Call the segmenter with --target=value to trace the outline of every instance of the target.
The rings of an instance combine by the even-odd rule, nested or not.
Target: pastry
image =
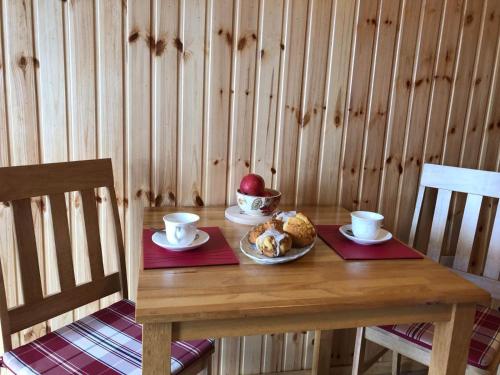
[[[249,241],[253,244],[255,244],[258,237],[267,230],[270,229],[274,229],[282,232],[283,230],[283,222],[279,220],[275,220],[274,218],[262,224],[258,225],[253,228],[252,229],[249,234]]]
[[[296,211],[281,211],[272,216],[274,219],[282,221],[284,223],[286,223],[290,217],[295,217],[297,213]]]
[[[289,217],[284,224],[283,230],[291,236],[293,243],[293,247],[304,247],[309,245],[313,243],[315,239],[316,235],[315,227],[307,217],[303,214],[299,212],[295,216]]]
[[[275,229],[268,229],[258,237],[257,236],[256,243],[257,249],[264,255],[268,257],[277,257],[285,255],[292,247],[292,241],[290,237],[287,233],[281,232]]]

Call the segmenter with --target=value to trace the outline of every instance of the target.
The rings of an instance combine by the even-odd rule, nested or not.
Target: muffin
[[[309,245],[313,243],[315,239],[316,235],[316,231],[314,226],[308,218],[303,214],[299,212],[294,216],[287,219],[283,226],[283,230],[291,236],[294,247],[304,247]]]
[[[263,234],[266,230],[270,229],[274,229],[279,231],[282,232],[283,230],[283,222],[274,218],[262,224],[258,225],[253,228],[252,229],[249,234],[249,241],[253,244],[255,244],[258,237]]]
[[[259,252],[264,255],[271,258],[285,255],[292,247],[292,240],[290,236],[285,232],[281,232],[275,229],[269,229],[262,233],[256,240],[256,245]]]

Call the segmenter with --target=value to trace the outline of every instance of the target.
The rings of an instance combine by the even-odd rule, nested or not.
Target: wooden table
[[[163,226],[162,218],[165,213],[180,210],[195,212],[201,216],[200,226],[219,226],[240,260],[240,265],[148,270],[141,270],[139,276],[136,313],[137,321],[143,324],[143,374],[170,374],[170,340],[181,340],[316,330],[316,343],[323,342],[328,330],[395,323],[436,322],[432,356],[429,374],[464,374],[469,340],[473,322],[474,304],[479,303],[488,304],[490,298],[487,293],[438,264],[427,259],[415,260],[345,261],[319,239],[314,249],[299,261],[277,266],[256,265],[239,251],[239,240],[250,228],[224,220],[224,207],[208,208],[149,208],[145,210],[144,228],[159,228]],[[342,224],[350,221],[348,211],[337,207],[308,207],[301,209],[317,224]],[[329,349],[315,345],[312,374],[328,373]]]

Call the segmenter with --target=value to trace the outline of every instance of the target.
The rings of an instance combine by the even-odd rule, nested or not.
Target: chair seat
[[[4,354],[2,365],[16,374],[65,374],[69,373],[84,374],[141,374],[142,328],[135,320],[135,304],[128,300],[122,300],[29,343]],[[204,355],[212,351],[214,344],[212,340],[194,340],[192,341],[176,341],[172,343],[171,352],[171,374],[177,374]]]
[[[481,369],[486,369],[494,358],[496,353],[500,348],[500,312],[483,306],[477,306],[476,311],[468,358],[468,364]],[[384,326],[379,327],[398,336],[427,349],[431,349],[432,345],[434,326],[432,323],[415,323],[411,324],[403,324]]]

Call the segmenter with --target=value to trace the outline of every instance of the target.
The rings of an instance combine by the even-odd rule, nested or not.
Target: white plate
[[[382,228],[380,230],[378,235],[376,239],[370,240],[366,239],[362,239],[355,237],[352,231],[352,224],[348,224],[340,227],[339,230],[345,237],[359,244],[364,245],[368,245],[379,244],[387,241],[392,238],[392,234],[388,231]]]
[[[248,257],[254,261],[259,264],[277,264],[290,262],[299,258],[305,255],[314,247],[316,240],[310,245],[302,248],[293,248],[288,251],[284,256],[272,258],[266,256],[260,253],[255,245],[250,242],[248,236],[249,236],[249,232],[240,240],[240,248],[243,253]]]
[[[159,246],[166,249],[173,251],[186,251],[194,249],[199,247],[206,243],[210,239],[209,234],[201,230],[197,230],[197,233],[194,241],[189,245],[183,245],[181,246],[169,243],[166,237],[166,234],[164,230],[156,232],[152,235],[152,241]]]

